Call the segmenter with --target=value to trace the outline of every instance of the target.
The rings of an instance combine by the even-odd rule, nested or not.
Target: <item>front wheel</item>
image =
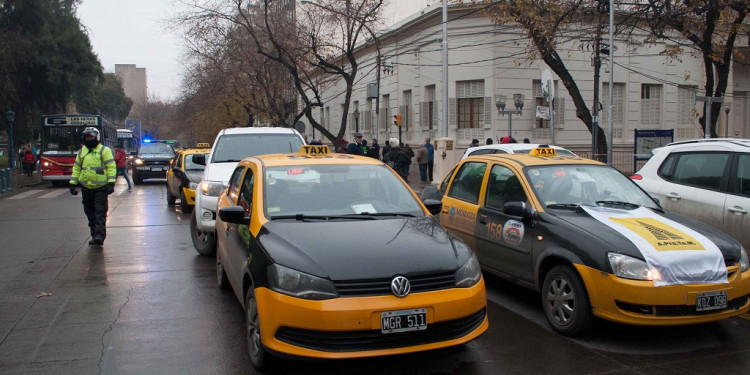
[[[181,188],[180,191],[180,208],[183,213],[191,213],[193,209],[193,206],[189,205],[186,197],[183,190]]]
[[[192,241],[197,252],[203,256],[210,256],[215,253],[216,245],[216,239],[214,231],[208,232],[204,232],[197,228],[197,218],[195,212],[191,217],[190,229]]]
[[[264,346],[261,339],[261,329],[259,316],[257,302],[254,296],[254,289],[251,284],[247,293],[245,306],[246,312],[246,334],[248,347],[248,351],[252,365],[259,370],[268,370],[271,366],[273,358],[267,351]]]
[[[542,301],[547,319],[554,330],[561,334],[568,336],[577,336],[585,334],[589,328],[592,320],[590,303],[583,283],[574,269],[566,265],[556,265],[548,272],[544,280],[542,291]]]
[[[170,193],[169,188],[167,185],[166,190],[166,195],[167,205],[171,207],[175,205],[176,197]]]

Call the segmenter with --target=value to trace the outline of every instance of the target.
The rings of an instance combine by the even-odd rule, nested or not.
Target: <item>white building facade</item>
[[[520,115],[512,115],[512,136],[520,142],[526,137],[534,143],[554,143],[578,152],[591,151],[592,136],[582,121],[576,117],[576,108],[566,89],[554,74],[554,127],[550,127],[550,121],[537,118],[537,106],[548,106],[541,89],[541,74],[548,66],[541,60],[530,61],[527,53],[528,41],[520,28],[498,25],[479,13],[467,14],[470,10],[452,9],[449,15],[448,39],[449,43],[448,137],[454,139],[456,148],[466,148],[474,137],[483,144],[488,137],[496,142],[509,133],[508,115],[499,115],[495,103],[501,95],[507,96],[505,110],[514,110],[513,94],[523,94],[525,101]],[[313,110],[317,120],[334,134],[339,130],[342,116],[349,116],[346,135],[348,141],[357,127],[367,140],[377,138],[382,147],[383,140],[398,136],[398,127],[393,125],[395,113],[402,116],[402,141],[411,144],[423,143],[426,136],[435,139],[442,136],[442,95],[441,8],[433,6],[395,25],[381,36],[381,75],[377,78],[376,53],[371,45],[360,50],[360,67],[348,115],[342,113],[345,84],[341,81],[322,82],[323,106]],[[704,105],[695,103],[694,94],[703,95],[704,81],[702,59],[687,54],[678,60],[659,55],[666,45],[644,45],[638,41],[616,40],[613,94],[613,150],[633,150],[634,129],[674,129],[675,140],[698,138],[704,135],[697,118]],[[750,138],[750,74],[734,63],[725,100],[731,106],[726,134],[727,115],[723,109],[719,119],[719,136]],[[589,107],[593,107],[593,78],[592,53],[581,48],[580,40],[559,46],[558,50]],[[605,60],[600,73],[600,126],[608,133],[607,117],[609,65]],[[376,117],[376,100],[367,96],[367,84],[379,86],[379,115]],[[312,127],[306,127],[307,138],[313,137]],[[359,113],[358,122],[353,114],[356,108]],[[747,46],[747,39],[739,44]]]

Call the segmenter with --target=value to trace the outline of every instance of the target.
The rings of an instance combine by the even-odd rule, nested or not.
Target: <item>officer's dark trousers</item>
[[[85,213],[87,217],[91,235],[95,239],[97,238],[104,241],[106,234],[106,220],[108,208],[108,197],[106,187],[91,189],[83,187],[82,190],[82,199]]]

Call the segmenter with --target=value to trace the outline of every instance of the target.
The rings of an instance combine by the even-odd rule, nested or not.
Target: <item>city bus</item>
[[[93,127],[98,129],[100,133],[100,142],[105,146],[113,148],[117,140],[117,129],[113,124],[105,120],[99,115],[77,114],[42,115],[42,143],[40,160],[43,181],[51,181],[54,186],[67,186],[72,174],[72,168],[75,161],[76,154],[83,144],[82,131],[88,127]]]
[[[140,140],[139,135],[132,130],[128,129],[117,129],[117,138],[118,142],[122,144],[125,151],[127,155],[133,155],[137,152],[140,145]]]

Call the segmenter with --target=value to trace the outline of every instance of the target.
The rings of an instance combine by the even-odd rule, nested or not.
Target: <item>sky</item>
[[[167,20],[174,15],[173,0],[83,0],[78,9],[78,15],[82,23],[87,30],[95,52],[98,56],[105,72],[114,72],[115,64],[134,64],[140,68],[146,68],[148,92],[149,98],[157,98],[166,101],[178,98],[181,73],[185,68],[180,58],[182,43],[179,33],[166,26]],[[391,24],[411,15],[429,3],[440,4],[440,0],[390,0],[390,4],[384,10],[385,24]]]

